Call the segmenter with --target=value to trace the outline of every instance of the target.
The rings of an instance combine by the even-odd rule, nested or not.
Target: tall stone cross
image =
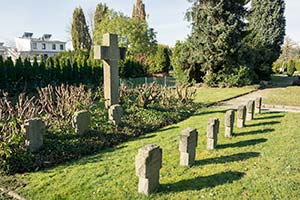
[[[118,35],[114,34],[111,34],[107,33],[109,34],[104,34],[103,39],[102,46],[95,46],[94,49],[94,58],[100,60],[98,59],[104,60],[104,92],[105,104],[106,108],[110,108],[110,106],[114,105],[119,104],[119,78],[118,61],[121,59],[125,59],[126,49],[127,48],[119,48],[118,45]]]

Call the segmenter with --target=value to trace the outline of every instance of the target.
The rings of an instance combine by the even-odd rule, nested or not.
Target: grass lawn
[[[197,90],[197,94],[195,100],[197,102],[205,104],[209,104],[224,100],[230,98],[243,94],[250,92],[256,89],[256,86],[247,86],[249,87],[235,88],[200,88]]]
[[[228,139],[224,138],[224,111],[217,108],[209,108],[200,111],[185,121],[166,127],[154,133],[150,133],[145,136],[122,144],[112,149],[108,149],[96,155],[88,157],[50,169],[38,172],[19,175],[15,175],[20,183],[24,183],[25,187],[20,187],[15,190],[30,199],[166,199],[300,199],[300,147],[298,143],[300,136],[298,132],[300,120],[300,114],[272,113],[265,113],[258,115],[254,121],[249,122],[247,128],[241,129],[235,129],[235,137]],[[139,148],[148,144],[156,144],[161,146],[163,150],[163,167],[161,171],[161,185],[157,193],[147,197],[137,193],[138,178],[135,174],[134,160]],[[192,168],[179,166],[178,136],[181,130],[188,127],[197,128],[199,133],[199,143],[197,148],[196,163]],[[221,123],[218,149],[213,151],[205,151],[206,141],[206,130],[207,120],[212,117],[220,118]],[[240,93],[229,90],[230,96],[222,89],[211,89],[206,93],[201,88],[196,100],[203,103],[214,102],[213,97],[220,98],[227,98]]]
[[[289,86],[291,87],[281,88],[274,88],[264,91],[264,104],[279,105],[292,106],[296,106],[300,107],[300,86]]]

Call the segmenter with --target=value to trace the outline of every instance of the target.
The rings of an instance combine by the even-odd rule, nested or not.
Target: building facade
[[[34,56],[38,56],[43,55],[45,59],[49,57],[53,57],[57,54],[66,50],[66,42],[64,42],[56,40],[51,40],[51,34],[44,34],[42,37],[38,38],[34,38],[32,33],[25,32],[22,37],[19,37],[15,38],[16,48],[10,48],[8,54],[10,56],[15,60],[18,57],[24,58],[28,57],[32,58]]]

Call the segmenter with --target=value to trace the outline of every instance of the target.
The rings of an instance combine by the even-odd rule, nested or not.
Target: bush
[[[294,72],[296,71],[295,64],[294,60],[292,59],[290,59],[287,64],[287,75],[289,76],[293,76]]]

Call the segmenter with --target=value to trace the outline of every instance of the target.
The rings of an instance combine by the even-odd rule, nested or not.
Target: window
[[[60,50],[64,50],[64,45],[62,43],[60,46]]]
[[[56,44],[52,44],[52,50],[56,50]]]
[[[46,48],[46,44],[44,43],[42,43],[42,49],[45,50]]]
[[[32,49],[37,49],[37,43],[35,42],[33,43],[32,44]]]

